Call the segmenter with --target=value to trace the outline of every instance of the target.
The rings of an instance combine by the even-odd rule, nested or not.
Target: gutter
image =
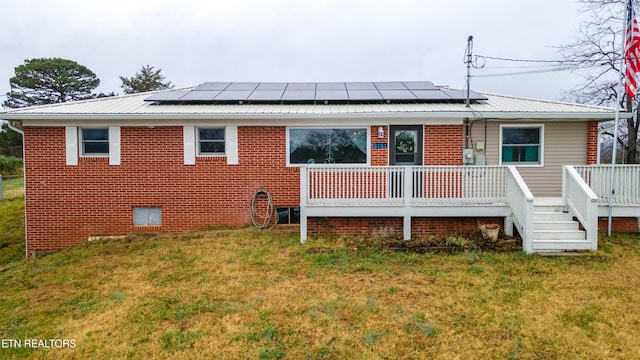
[[[23,130],[18,128],[13,125],[12,121],[8,120],[3,120],[7,122],[8,126],[8,128],[24,136],[24,132]]]

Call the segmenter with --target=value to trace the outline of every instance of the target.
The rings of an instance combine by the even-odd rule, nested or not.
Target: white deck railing
[[[404,169],[400,167],[323,167],[301,167],[301,199],[308,206],[402,206],[404,202],[404,184],[402,180],[404,176]]]
[[[412,167],[413,189],[411,203],[416,206],[458,205],[476,205],[502,203],[506,203],[505,183],[506,168],[501,166],[426,166],[422,167]]]
[[[563,167],[562,185],[563,203],[567,205],[572,213],[582,225],[586,232],[586,238],[591,244],[592,249],[597,249],[598,233],[598,197],[572,165]]]
[[[507,202],[513,213],[513,222],[522,237],[523,245],[523,250],[528,253],[533,252],[533,226],[534,198],[531,192],[522,178],[514,166],[508,166],[506,181],[506,196]]]
[[[505,184],[506,168],[501,166],[479,166],[473,167],[465,166],[367,167],[340,167],[313,166],[301,168],[301,200],[307,206],[438,206],[483,205],[499,203],[506,204]]]
[[[616,165],[614,173],[614,186],[613,205],[619,205],[640,204],[640,165]],[[597,196],[600,204],[608,204],[609,202],[611,171],[611,165],[582,165],[580,166],[574,166],[576,170]]]

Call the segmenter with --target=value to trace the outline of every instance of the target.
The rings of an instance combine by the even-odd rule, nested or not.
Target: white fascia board
[[[67,118],[59,121],[50,119],[34,120],[24,120],[22,125],[28,127],[65,126],[79,126],[89,124],[93,126],[125,126],[129,127],[138,126],[182,126],[186,125],[199,126],[210,126],[214,124],[242,126],[342,126],[346,125],[361,126],[369,126],[385,124],[418,125],[463,125],[463,118],[433,118],[424,116],[417,118],[396,117],[378,118],[374,117],[358,118],[334,117],[329,116],[309,118],[286,118],[282,117],[270,119],[262,118],[252,120],[230,116],[222,118],[212,118],[188,119],[184,118],[176,119],[161,119],[155,118],[147,120],[108,119],[96,120],[84,118],[75,120]]]
[[[439,125],[457,125],[462,124],[464,119],[500,121],[540,120],[581,121],[608,121],[614,119],[615,114],[606,112],[578,113],[530,112],[476,112],[462,112],[373,113],[329,114],[225,114],[94,114],[36,114],[5,116],[9,120],[21,120],[24,126],[74,126],[90,124],[97,126],[181,126],[187,124],[209,124],[216,123],[241,126],[291,126],[312,125],[316,122],[325,125],[340,125],[346,122],[355,125],[395,124],[412,125],[426,124]],[[621,113],[620,118],[629,118],[634,114],[628,113]]]

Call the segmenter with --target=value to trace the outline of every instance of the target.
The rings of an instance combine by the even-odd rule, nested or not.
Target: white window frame
[[[139,207],[137,206],[132,208],[132,217],[133,225],[137,227],[160,226],[162,226],[162,208],[160,207]],[[159,212],[160,217],[159,219],[159,223],[150,223],[150,219],[149,212],[151,209],[158,210]],[[141,210],[146,212],[146,221],[144,224],[138,223],[136,223],[136,210]]]
[[[501,124],[499,131],[499,156],[498,160],[500,165],[511,165],[519,167],[544,167],[544,124],[534,124],[530,123],[528,124]],[[502,160],[503,146],[503,128],[512,128],[531,129],[535,128],[539,129],[540,134],[539,155],[539,163],[514,162],[504,162],[504,164]]]
[[[110,134],[109,127],[78,127],[78,132],[79,150],[80,156],[85,157],[109,157],[109,152],[110,148],[109,144],[110,138]],[[108,149],[106,153],[85,153],[84,144],[85,142],[83,135],[83,129],[92,130],[106,130],[107,134],[107,138],[106,141]],[[94,140],[86,140],[86,141],[95,142]],[[100,140],[100,142],[104,142],[104,140]]]
[[[189,125],[185,125],[183,128],[183,145],[184,165],[195,165],[197,157],[226,157],[227,165],[239,165],[238,142],[238,125],[229,125],[220,127]],[[199,154],[199,128],[220,128],[224,129],[224,139],[225,149],[224,153]]]
[[[346,125],[342,126],[287,126],[285,130],[286,132],[286,166],[289,167],[314,166],[329,166],[329,164],[292,164],[290,161],[290,130],[309,129],[358,129],[362,128],[366,129],[367,135],[367,144],[366,163],[340,164],[330,164],[330,166],[343,167],[356,167],[361,166],[363,167],[370,166],[371,160],[371,126],[363,125],[353,125],[349,126]]]
[[[203,157],[207,157],[226,156],[227,142],[227,132],[225,126],[197,126],[195,128],[196,156]],[[208,129],[221,130],[223,133],[223,140],[215,140],[215,142],[222,142],[224,146],[223,146],[225,150],[223,152],[209,153],[203,153],[201,150],[200,129]]]

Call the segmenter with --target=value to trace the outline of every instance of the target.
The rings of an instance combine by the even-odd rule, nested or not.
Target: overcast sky
[[[198,85],[206,81],[364,81],[426,80],[460,89],[464,88],[466,71],[463,58],[468,36],[474,35],[474,53],[487,56],[513,58],[558,59],[559,55],[553,47],[569,42],[576,33],[579,22],[579,10],[575,0],[548,0],[526,1],[502,0],[240,0],[154,0],[150,1],[132,0],[89,1],[73,0],[0,0],[2,31],[0,35],[0,94],[7,94],[14,69],[26,59],[45,57],[60,57],[76,61],[94,71],[102,82],[97,91],[122,93],[118,76],[132,76],[146,64],[162,69],[162,73],[178,88]],[[551,72],[531,75],[473,78],[471,86],[472,90],[544,99],[561,99],[561,91],[573,88],[581,79],[570,73]],[[530,70],[497,68],[523,65],[488,60],[485,69],[473,69],[474,76]]]

